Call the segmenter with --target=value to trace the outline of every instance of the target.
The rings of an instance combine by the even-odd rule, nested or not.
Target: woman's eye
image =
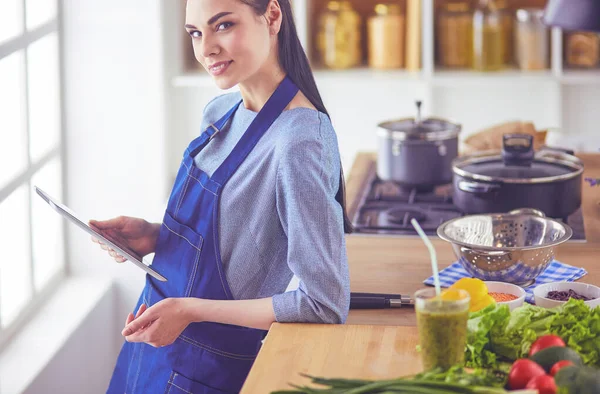
[[[202,36],[201,32],[200,32],[196,30],[192,31],[189,31],[188,34],[193,38],[198,38],[202,37]]]
[[[216,30],[219,31],[226,30],[232,26],[233,26],[233,23],[229,22],[223,22],[218,25]]]

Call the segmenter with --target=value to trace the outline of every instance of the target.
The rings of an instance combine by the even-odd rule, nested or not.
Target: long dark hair
[[[278,0],[282,13],[282,21],[278,37],[279,60],[283,69],[291,80],[297,85],[300,90],[319,111],[329,116],[323,102],[315,81],[308,59],[300,42],[296,28],[291,7],[289,0]],[[335,198],[340,204],[343,210],[344,228],[345,233],[353,233],[353,228],[352,223],[348,217],[346,207],[346,197],[343,170],[342,168],[340,172],[339,188]],[[239,0],[253,8],[256,14],[260,16],[265,14],[270,0]]]

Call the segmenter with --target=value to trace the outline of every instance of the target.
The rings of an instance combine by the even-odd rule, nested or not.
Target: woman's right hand
[[[126,246],[142,257],[155,251],[156,247],[156,243],[160,228],[160,224],[150,223],[143,219],[124,216],[120,216],[109,220],[102,221],[90,220],[88,224],[98,230],[109,239],[114,240],[119,244]],[[108,251],[111,256],[119,263],[126,261],[124,257],[97,238],[92,237],[92,241],[100,244],[101,248]]]

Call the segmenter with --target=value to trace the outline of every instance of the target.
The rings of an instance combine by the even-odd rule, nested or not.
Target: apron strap
[[[231,153],[214,173],[212,179],[223,187],[231,176],[237,169],[256,145],[260,139],[295,96],[300,89],[286,76],[265,104],[236,145]]]
[[[213,137],[223,129],[226,124],[236,111],[239,106],[242,102],[242,99],[231,108],[228,111],[225,115],[216,122],[214,124],[210,124],[206,130],[198,137],[190,143],[189,148],[191,157],[195,157]]]

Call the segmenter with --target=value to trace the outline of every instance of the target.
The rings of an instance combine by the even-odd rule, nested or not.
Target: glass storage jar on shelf
[[[473,21],[473,68],[478,71],[495,71],[504,68],[504,36],[502,22],[502,15],[493,0],[479,0],[474,12]]]
[[[400,68],[404,66],[405,17],[399,4],[382,4],[375,5],[374,10],[374,14],[369,18],[367,23],[368,39],[368,63],[370,67],[381,69]]]
[[[437,62],[440,66],[451,68],[467,68],[471,66],[473,61],[473,14],[469,1],[465,0],[458,1],[450,1],[442,6],[439,11],[436,20],[436,38]]]
[[[600,62],[600,36],[598,33],[586,32],[569,32],[567,36],[565,48],[566,62],[567,66],[577,68],[594,68],[599,66]]]
[[[549,68],[549,30],[543,21],[544,9],[519,9],[516,14],[517,18],[515,29],[515,57],[518,65],[521,70],[541,70]]]
[[[317,34],[317,46],[320,56],[322,62],[325,67],[336,69],[341,69],[359,66],[362,60],[361,45],[361,20],[359,15],[354,9],[349,1],[340,0],[342,1],[329,1],[319,19],[319,26]]]
[[[496,6],[500,14],[502,29],[502,37],[503,35],[502,44],[503,52],[502,56],[505,67],[513,64],[514,56],[513,58],[514,50],[514,36],[515,14],[508,6],[508,0],[495,0]]]

